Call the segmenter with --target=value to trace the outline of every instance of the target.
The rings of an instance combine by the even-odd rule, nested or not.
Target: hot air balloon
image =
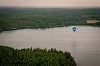
[[[71,29],[75,32],[77,28],[75,27],[74,27]]]

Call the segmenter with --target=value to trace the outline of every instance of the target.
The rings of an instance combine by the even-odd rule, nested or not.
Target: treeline
[[[88,25],[86,21],[86,20],[91,19],[95,19],[100,20],[100,8],[87,8],[79,9],[71,8],[73,9],[69,8],[0,8],[0,31],[9,30],[15,29],[30,28],[46,28],[59,27],[73,25],[77,25],[78,22],[78,25]]]
[[[74,59],[69,52],[64,52],[60,50],[58,52],[56,49],[52,49],[52,48],[48,50],[46,49],[42,49],[38,48],[34,49],[31,48],[18,50],[19,49],[14,49],[10,47],[4,46],[0,46],[0,66],[76,66],[76,64],[74,60]]]

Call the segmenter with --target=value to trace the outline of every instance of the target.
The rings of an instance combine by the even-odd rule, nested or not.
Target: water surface
[[[81,27],[82,26],[78,27],[77,26],[77,31],[75,32],[72,31],[72,26],[70,27],[62,27],[58,28],[42,29],[23,29],[11,31],[5,31],[0,34],[0,45],[4,45],[19,49],[26,48],[31,48],[29,47],[38,48],[36,47],[43,48],[56,48],[56,49],[65,51],[65,50],[71,53],[77,63],[78,66],[100,66],[100,28],[96,27],[83,27],[85,26]]]

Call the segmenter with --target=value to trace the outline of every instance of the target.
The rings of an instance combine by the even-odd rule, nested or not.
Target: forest
[[[0,46],[0,66],[76,66],[76,61],[75,63],[74,59],[69,52],[64,51],[66,52],[64,52],[60,50],[57,50],[52,48],[47,50],[48,49],[42,49],[38,48],[32,49],[33,48],[22,49],[18,50],[20,49],[15,49],[10,47],[4,46]]]
[[[100,28],[100,22],[98,22],[94,24],[89,24],[88,25],[87,20],[100,20],[100,8],[22,8],[6,7],[0,7],[0,32],[9,30],[13,30],[27,28],[35,29],[36,28],[44,28],[42,29],[47,28],[60,27],[74,25],[84,25],[99,26]]]

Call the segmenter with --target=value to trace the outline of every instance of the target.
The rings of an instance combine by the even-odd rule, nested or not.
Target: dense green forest
[[[85,20],[93,19],[100,20],[100,8],[12,8],[14,7],[10,8],[5,8],[1,7],[0,10],[0,31],[10,30],[15,29],[30,28],[45,28],[60,27],[72,25],[77,25],[78,22],[78,25],[87,25],[100,26],[100,22],[99,22],[95,24],[87,24],[87,21]]]
[[[57,50],[52,48],[48,50],[46,49],[42,49],[38,48],[34,49],[31,48],[18,50],[19,49],[14,49],[10,47],[4,46],[0,46],[0,66],[76,66],[76,64],[74,60],[74,59],[69,52],[64,52],[60,50],[58,52]]]

